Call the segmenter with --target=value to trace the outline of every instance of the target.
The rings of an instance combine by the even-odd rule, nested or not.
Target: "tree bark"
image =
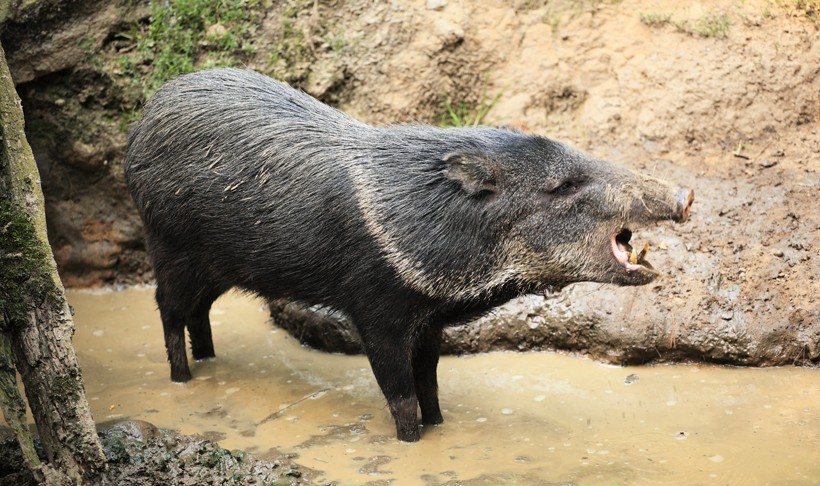
[[[40,468],[47,482],[82,482],[98,478],[105,468],[105,459],[84,392],[80,368],[71,342],[74,324],[47,238],[43,200],[38,170],[24,132],[22,109],[0,44],[0,265],[3,269],[0,273],[0,330],[10,342],[16,368],[20,374],[47,459],[53,468]],[[62,481],[54,472],[64,473]]]
[[[40,472],[41,462],[37,455],[31,435],[28,429],[26,415],[26,405],[17,387],[16,372],[13,362],[11,344],[6,333],[0,331],[0,406],[6,421],[14,432],[23,455],[24,462],[29,470],[33,472],[35,479],[42,482],[45,478]],[[4,318],[0,312],[0,330],[4,325]]]
[[[0,0],[0,32],[2,29],[2,25],[7,19],[12,17],[20,3],[20,0]]]

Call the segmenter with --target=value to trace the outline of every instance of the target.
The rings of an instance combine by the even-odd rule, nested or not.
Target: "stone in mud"
[[[188,328],[195,360],[215,356],[207,312],[215,298],[235,286],[271,299],[284,298],[343,312],[352,319],[396,423],[399,440],[419,440],[418,407],[424,424],[441,424],[436,374],[442,330],[519,296],[582,281],[642,286],[658,275],[646,260],[630,263],[632,229],[663,220],[685,221],[692,203],[693,193],[594,158],[545,137],[486,127],[447,129],[418,125],[376,128],[359,122],[283,84],[248,70],[222,69],[186,75],[165,85],[146,106],[142,119],[131,132],[126,153],[126,180],[145,224],[146,238],[157,278],[157,294],[173,381],[190,380],[183,329]]]

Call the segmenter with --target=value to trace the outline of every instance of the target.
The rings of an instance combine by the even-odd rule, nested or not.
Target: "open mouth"
[[[617,233],[613,234],[610,238],[610,244],[612,253],[615,258],[628,272],[637,271],[657,273],[655,269],[645,258],[649,250],[648,243],[645,243],[642,250],[638,251],[630,245],[630,240],[632,236],[631,230],[624,228]]]

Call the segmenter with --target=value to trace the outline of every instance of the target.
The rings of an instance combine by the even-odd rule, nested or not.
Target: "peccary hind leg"
[[[185,346],[184,325],[184,313],[180,311],[166,289],[158,282],[156,297],[163,325],[165,343],[171,370],[171,381],[181,383],[191,380],[191,375],[188,364]]]
[[[147,235],[157,281],[156,299],[161,316],[172,381],[182,383],[191,379],[185,344],[185,328],[187,327],[191,343],[193,358],[199,360],[215,357],[209,314],[212,303],[226,290],[225,286],[216,285],[209,281],[190,258],[180,258],[181,252],[178,248],[162,239]]]
[[[184,331],[187,326],[194,360],[201,360],[215,357],[209,314],[211,305],[223,291],[212,286],[177,277],[170,283],[158,274],[157,302],[160,310],[171,371],[171,379],[175,382],[185,382],[191,379],[185,346]]]
[[[426,425],[442,424],[443,420],[438,400],[437,385],[437,367],[440,353],[441,327],[431,325],[424,328],[421,332],[415,347],[413,358],[413,372],[416,392],[421,410],[422,423]]]

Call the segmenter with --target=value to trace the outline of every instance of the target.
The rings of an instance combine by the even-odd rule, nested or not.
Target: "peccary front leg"
[[[413,344],[403,333],[399,334],[385,335],[378,330],[360,329],[360,333],[365,350],[376,379],[386,399],[396,425],[398,439],[405,442],[417,442],[420,437],[419,426],[417,414],[418,404],[414,384],[413,370],[411,360]]]
[[[200,360],[214,358],[215,354],[209,317],[207,310],[191,316],[187,321],[187,327],[191,344],[193,359]]]
[[[426,425],[442,424],[443,420],[438,400],[437,385],[437,367],[440,354],[440,347],[442,327],[431,325],[422,329],[415,347],[413,358],[413,370],[415,387],[421,409],[422,423]]]

